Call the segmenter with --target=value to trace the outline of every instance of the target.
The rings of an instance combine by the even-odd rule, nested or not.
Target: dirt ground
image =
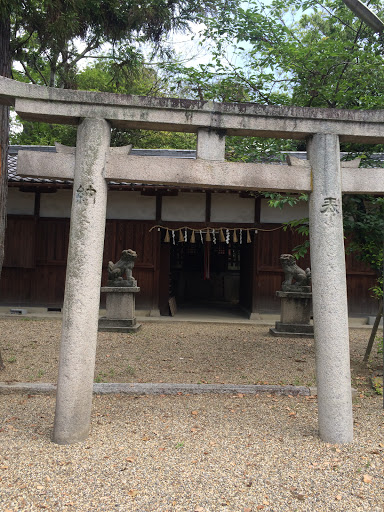
[[[256,325],[173,323],[162,322],[144,323],[140,331],[133,334],[99,333],[96,359],[95,382],[139,382],[269,384],[316,386],[315,371],[314,340],[307,338],[280,338],[269,335],[269,327]],[[30,319],[5,317],[0,319],[0,346],[6,369],[0,373],[0,380],[4,382],[56,382],[57,376],[59,341],[61,336],[61,319]],[[354,388],[369,389],[371,371],[380,368],[381,360],[374,345],[370,364],[368,368],[362,361],[370,333],[368,329],[350,329],[350,342],[352,381]]]

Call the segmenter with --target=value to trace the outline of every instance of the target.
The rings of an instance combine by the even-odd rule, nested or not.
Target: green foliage
[[[105,382],[105,380],[106,376],[107,376],[105,372],[99,372],[94,378],[94,382],[99,383]]]
[[[107,92],[140,95],[144,96],[153,95],[163,96],[162,91],[163,82],[159,77],[154,68],[145,65],[143,57],[138,55],[133,55],[128,65],[123,66],[117,61],[113,60],[113,54],[108,54],[106,60],[101,60],[87,65],[84,69],[78,72],[76,77],[78,89],[92,91]]]
[[[292,249],[292,253],[295,258],[298,259],[303,258],[308,252],[310,245],[309,241],[308,239],[303,242],[303,243],[296,246]]]
[[[297,146],[297,141],[280,139],[276,139],[253,137],[230,136],[226,138],[226,159],[231,161],[254,162],[262,161],[263,162],[281,162],[285,159],[285,155],[281,152],[286,151],[296,150]]]
[[[112,129],[111,138],[111,146],[122,146],[131,144],[136,148],[140,148],[187,149],[196,149],[196,134],[145,130],[124,130]],[[52,146],[56,142],[70,146],[76,146],[76,127],[65,125],[59,125],[22,121],[23,131],[13,131],[10,136],[10,143],[24,145],[43,145]]]
[[[143,130],[127,130],[127,131],[112,129],[111,145],[116,146],[121,146],[131,144],[137,148],[142,148],[185,149],[196,149],[196,134],[176,132],[171,132]]]
[[[135,369],[132,366],[128,364],[126,368],[126,373],[131,376],[134,376],[136,372],[135,373]]]
[[[168,70],[174,77],[174,90],[183,96],[187,92],[193,97],[223,101],[250,101],[266,104],[348,108],[382,108],[384,104],[384,92],[383,39],[378,37],[347,8],[342,0],[311,0],[304,2],[297,0],[274,0],[270,1],[251,0],[245,4],[240,3],[213,16],[203,17],[202,46],[210,47],[212,58],[210,63],[191,68],[178,63],[170,66]],[[384,9],[380,0],[372,0],[369,7],[379,16],[384,17]]]
[[[150,0],[144,4],[130,1],[114,2],[104,2],[100,0],[82,0],[78,2],[29,0],[21,2],[14,0],[0,0],[0,15],[10,20],[11,28],[10,54],[2,57],[13,62],[13,78],[17,80],[55,87],[114,92],[143,95],[162,95],[164,84],[155,71],[144,64],[144,49],[146,43],[152,43],[152,55],[166,50],[162,37],[171,30],[184,28],[199,15],[213,11],[221,7],[210,0],[200,2],[198,6],[190,0]],[[69,145],[75,145],[76,133],[72,127],[23,122],[23,131],[12,130],[10,143],[51,145],[56,141]],[[152,142],[159,147],[168,136],[162,135],[156,139],[146,133],[125,134],[121,135],[115,132],[116,144],[143,140],[144,147]],[[78,65],[81,59],[97,58],[97,62],[80,71]],[[178,144],[184,146],[193,144],[193,137],[187,137],[185,142],[179,135]],[[100,51],[103,47],[110,48],[104,56]],[[165,146],[172,144],[166,140]]]
[[[295,17],[303,7],[300,18],[287,26],[287,34],[280,48],[279,63],[285,73],[292,73],[292,103],[301,105],[337,108],[379,108],[383,106],[383,84],[381,83],[383,75],[383,66],[382,44],[367,26],[358,19],[345,5],[342,0],[327,0],[321,4],[314,1],[303,3],[294,1],[289,3],[293,6]],[[283,18],[285,8],[281,2],[273,2],[273,6],[278,8],[275,14]],[[370,7],[380,15],[384,12],[379,1],[372,1]]]
[[[282,209],[286,205],[293,206],[303,201],[308,201],[308,194],[304,193],[299,194],[294,196],[282,193],[276,193],[264,192],[263,194],[268,200],[269,207],[273,207]],[[292,221],[291,227],[297,227],[296,221]],[[307,218],[303,220],[308,220]]]
[[[377,284],[372,290],[375,296],[379,298],[383,296],[383,255],[384,233],[384,197],[375,197],[367,195],[352,196],[346,195],[343,198],[344,226],[345,232],[351,237],[351,241],[347,247],[347,251],[354,252],[357,258],[369,266],[377,275]]]
[[[172,94],[184,97],[225,102],[253,102],[269,104],[340,108],[382,108],[384,104],[384,59],[383,42],[346,7],[342,0],[326,0],[320,4],[315,0],[277,0],[269,1],[251,0],[245,4],[240,2],[211,16],[202,16],[201,46],[210,50],[211,62],[192,67],[184,64],[182,59],[165,63],[161,68],[168,76],[169,89]],[[255,138],[227,137],[226,159],[236,161],[278,161],[282,159],[281,152],[306,148],[303,142]],[[350,152],[383,151],[383,146],[375,148],[344,143],[341,150]],[[369,6],[380,16],[384,14],[380,0],[373,0]]]
[[[295,258],[299,259],[305,256],[309,249],[310,245],[308,237],[309,235],[309,218],[304,218],[290,221],[284,224],[283,230],[284,228],[285,232],[288,228],[293,230],[304,237],[306,238],[302,243],[292,249],[292,253]],[[306,195],[302,194],[300,200],[307,200]],[[290,206],[294,206],[289,200],[288,203]]]
[[[283,228],[284,232],[290,229],[303,236],[306,239],[300,244],[291,249],[293,256],[297,259],[304,257],[307,253],[309,249],[309,242],[308,238],[309,234],[309,218],[303,218],[301,219],[297,219],[284,223]],[[301,202],[308,201],[308,194],[302,193],[298,195],[293,195],[278,193],[263,192],[263,196],[267,198],[270,207],[283,209],[287,205],[292,207]]]
[[[368,195],[343,195],[343,216],[344,230],[350,241],[346,249],[349,253],[353,252],[357,258],[364,263],[371,269],[375,271],[377,278],[377,283],[371,290],[374,296],[379,299],[383,297],[383,270],[384,220],[384,197],[376,197]],[[282,209],[286,205],[293,206],[299,202],[308,200],[308,194],[293,196],[287,194],[273,193],[263,193],[268,199],[269,206]],[[284,226],[283,230],[292,229],[304,236],[309,236],[309,218],[288,221]],[[293,254],[297,259],[304,256],[310,247],[307,239],[304,243],[292,249]]]
[[[32,145],[53,146],[56,141],[69,146],[76,146],[76,129],[74,126],[64,125],[59,125],[42,123],[26,121],[22,121],[18,118],[19,123],[22,125],[22,131],[16,131],[13,129],[10,134],[10,144],[25,145]]]
[[[220,3],[209,0],[196,3],[191,0],[149,0],[145,2],[124,1],[82,0],[73,3],[63,0],[25,0],[21,2],[14,0],[0,0],[0,16],[10,19],[12,38],[10,42],[11,60],[18,63],[23,75],[31,82],[52,86],[70,88],[77,88],[77,67],[80,59],[92,57],[103,48],[112,47],[112,59],[122,67],[128,66],[143,55],[143,48],[146,43],[153,43],[152,50],[157,53],[161,48],[166,52],[163,36],[174,30],[186,30],[191,21],[197,20],[199,16],[215,12],[222,7]],[[231,0],[225,4],[231,5]]]
[[[383,396],[383,376],[382,372],[376,371],[372,374],[371,378],[372,386],[375,391],[376,394]],[[382,354],[383,352],[383,337],[377,337],[378,344],[377,348],[378,354]]]

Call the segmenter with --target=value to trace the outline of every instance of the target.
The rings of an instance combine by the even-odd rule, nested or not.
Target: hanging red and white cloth
[[[205,242],[204,247],[204,280],[209,280],[210,278],[210,254],[211,246],[210,242]]]

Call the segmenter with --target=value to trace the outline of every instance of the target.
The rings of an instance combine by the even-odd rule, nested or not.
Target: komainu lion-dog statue
[[[282,291],[299,291],[306,292],[310,291],[311,279],[311,272],[308,267],[305,271],[297,265],[294,257],[290,254],[282,254],[280,257],[280,261],[285,275],[285,279],[282,284]]]
[[[126,250],[123,250],[119,261],[114,264],[111,260],[108,264],[108,286],[133,287],[137,287],[137,282],[132,275],[132,270],[138,254],[134,251],[130,249]]]

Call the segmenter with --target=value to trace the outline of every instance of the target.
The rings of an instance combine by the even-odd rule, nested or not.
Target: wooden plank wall
[[[256,300],[254,306],[254,311],[278,311],[280,307],[279,300],[276,296],[275,291],[281,289],[281,284],[284,278],[284,274],[281,268],[279,260],[280,254],[292,252],[294,247],[302,243],[304,238],[291,230],[273,229],[277,226],[273,225],[263,225],[263,229],[270,229],[274,231],[259,231],[257,243],[256,274],[255,278]],[[375,283],[375,275],[350,253],[346,257],[348,301],[349,305],[349,314],[354,315],[364,314],[377,315],[377,303],[371,296],[369,290]],[[310,253],[298,261],[299,266],[305,269],[310,266]]]
[[[107,269],[108,261],[115,262],[120,259],[121,253],[124,249],[132,249],[136,251],[138,256],[134,266],[133,275],[137,281],[140,288],[140,292],[136,298],[136,305],[138,309],[158,309],[159,288],[158,288],[160,260],[160,233],[156,230],[149,231],[155,222],[151,221],[109,220],[107,219],[104,249],[103,266],[103,274],[102,283],[106,285],[107,279]]]
[[[6,257],[0,282],[0,302],[4,304],[18,305],[61,306],[64,298],[66,264],[69,236],[69,219],[58,219],[9,216],[6,239]],[[136,299],[137,308],[150,309],[157,307],[158,285],[159,233],[156,231],[148,232],[154,222],[139,222],[122,220],[107,221],[103,263],[103,275],[102,284],[106,284],[108,260],[117,261],[123,249],[134,248],[138,254],[133,274],[137,280],[141,290]]]
[[[62,306],[64,293],[66,259],[69,233],[69,219],[45,218],[12,215],[8,217],[5,260],[0,285],[0,303],[8,305]],[[241,255],[242,259],[241,280],[243,287],[240,297],[243,305],[254,311],[279,311],[279,302],[275,296],[276,290],[280,289],[283,276],[279,261],[280,254],[290,252],[301,240],[297,234],[280,229],[275,230],[276,225],[261,225],[259,228],[272,231],[258,231],[254,243],[245,245]],[[149,231],[154,221],[108,220],[106,226],[102,284],[106,284],[107,275],[106,268],[109,260],[115,261],[119,259],[123,249],[132,248],[139,254],[133,273],[141,289],[136,299],[137,309],[158,309],[160,273],[160,234],[157,230]],[[347,280],[350,314],[376,314],[377,303],[370,297],[369,288],[375,284],[375,275],[350,255],[347,255]],[[309,255],[298,263],[303,267],[309,266]],[[166,286],[163,275],[162,286]]]
[[[68,245],[69,219],[40,219],[28,217],[8,216],[8,220],[5,243],[7,248],[5,261],[0,282],[0,301],[7,304],[22,305],[34,304],[39,305],[55,306],[62,303],[64,292],[66,257]]]

